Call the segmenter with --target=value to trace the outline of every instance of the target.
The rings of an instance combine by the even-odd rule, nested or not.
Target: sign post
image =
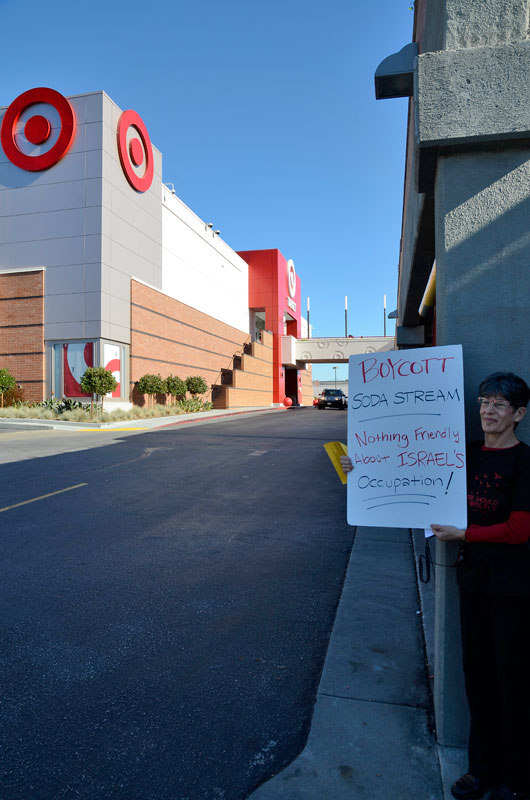
[[[449,346],[366,354],[349,357],[348,451],[355,470],[348,476],[348,523],[352,525],[391,527],[429,528],[433,522],[466,528],[465,424],[464,420],[462,346]]]

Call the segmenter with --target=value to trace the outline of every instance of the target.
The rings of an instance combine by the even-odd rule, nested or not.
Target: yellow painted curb
[[[111,432],[115,433],[116,432],[127,431],[148,430],[142,427],[136,428],[115,428],[93,429],[80,429],[76,432]]]

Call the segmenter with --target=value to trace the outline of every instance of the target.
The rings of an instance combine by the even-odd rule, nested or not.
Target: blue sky
[[[153,143],[162,151],[164,180],[174,182],[176,194],[202,218],[213,223],[227,243],[236,250],[276,248],[293,261],[302,282],[302,298],[311,297],[311,320],[315,335],[344,335],[344,295],[348,296],[348,333],[355,335],[383,335],[383,296],[386,292],[388,311],[395,309],[401,221],[407,109],[407,99],[375,101],[372,77],[379,62],[411,40],[413,17],[410,0],[380,0],[377,4],[352,0],[178,0],[79,3],[0,0],[3,60],[0,105],[8,105],[19,93],[35,86],[48,86],[68,95],[104,89],[121,108],[134,108],[143,118]],[[334,374],[331,367],[315,367],[316,378]],[[393,322],[387,322],[387,333],[393,333]],[[345,376],[346,365],[341,365],[339,378]]]

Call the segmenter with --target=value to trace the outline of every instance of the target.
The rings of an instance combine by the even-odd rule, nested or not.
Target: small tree
[[[98,397],[101,397],[101,409],[103,413],[103,401],[106,394],[115,390],[117,386],[117,381],[110,371],[102,367],[88,367],[84,373],[81,379],[80,385],[83,391],[91,395],[91,417],[93,414],[93,396],[96,395],[96,403]]]
[[[7,369],[0,368],[0,407],[3,407],[4,403],[4,393],[5,393],[16,388],[16,383],[15,379]]]
[[[177,376],[169,375],[165,380],[167,391],[172,397],[172,406],[176,398],[181,399],[186,396],[187,387],[186,382]]]
[[[138,391],[142,394],[146,394],[150,396],[149,404],[150,406],[154,405],[153,396],[159,394],[166,394],[167,390],[166,383],[159,374],[146,374],[140,378],[137,384]]]
[[[205,379],[201,376],[191,376],[186,378],[186,385],[189,392],[194,397],[199,394],[203,394],[207,391],[208,387]]]

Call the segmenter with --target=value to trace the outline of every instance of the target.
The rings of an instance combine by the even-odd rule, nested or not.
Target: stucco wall
[[[416,34],[415,40],[420,44],[420,52],[443,50],[453,50],[512,42],[525,39],[528,35],[529,0],[508,0],[501,2],[495,0],[416,0],[415,16]]]
[[[487,374],[496,370],[513,370],[530,382],[530,281],[528,267],[530,260],[530,148],[518,148],[496,153],[495,157],[487,158],[481,153],[457,154],[441,158],[438,165],[436,192],[437,222],[436,248],[437,258],[437,344],[463,343],[469,433],[479,433],[475,402],[479,382]],[[528,422],[523,422],[518,430],[523,437],[528,429]]]

